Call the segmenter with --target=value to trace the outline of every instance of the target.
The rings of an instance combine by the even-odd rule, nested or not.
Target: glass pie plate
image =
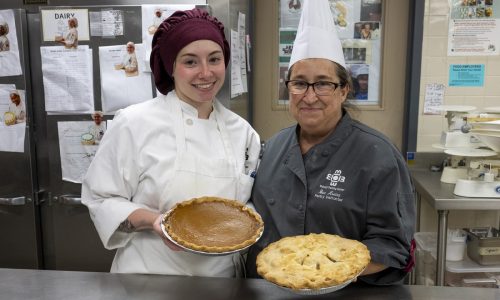
[[[256,239],[250,244],[241,248],[229,251],[223,252],[209,252],[192,249],[181,244],[174,240],[168,233],[166,229],[165,222],[168,218],[172,211],[172,209],[164,214],[162,218],[161,227],[163,233],[167,239],[180,248],[187,252],[201,255],[210,256],[220,256],[229,255],[234,253],[243,252],[258,241],[262,236],[264,230],[262,229]]]
[[[331,293],[342,289],[347,286],[355,280],[364,270],[363,268],[357,275],[341,284],[323,288],[317,289],[292,289],[287,287],[281,286],[271,282],[274,285],[280,288],[288,291],[295,294],[302,295],[319,295]]]

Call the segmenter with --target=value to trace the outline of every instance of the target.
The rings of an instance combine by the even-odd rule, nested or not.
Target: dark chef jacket
[[[415,207],[413,187],[406,164],[398,149],[382,134],[354,120],[346,112],[332,134],[323,142],[313,147],[303,156],[300,150],[297,137],[298,125],[283,129],[270,140],[266,144],[253,189],[252,200],[256,209],[263,217],[265,228],[262,238],[249,251],[247,259],[247,277],[257,277],[255,262],[258,254],[265,246],[283,237],[323,232],[361,241],[369,248],[373,262],[385,264],[390,268],[376,274],[361,277],[358,279],[373,284],[390,284],[400,282],[408,272],[404,270],[410,260],[410,250],[414,232],[415,216]]]

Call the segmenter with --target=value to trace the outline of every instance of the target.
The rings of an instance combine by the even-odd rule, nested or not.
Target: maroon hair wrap
[[[224,34],[224,25],[215,18],[209,15],[206,11],[195,8],[195,9],[183,11],[177,11],[161,23],[154,35],[152,43],[152,50],[150,58],[150,66],[153,73],[156,86],[161,93],[165,94],[174,89],[174,80],[172,76],[174,63],[178,53],[187,45],[198,40],[211,40],[218,44],[223,50],[225,65],[227,68],[230,57],[230,48]]]

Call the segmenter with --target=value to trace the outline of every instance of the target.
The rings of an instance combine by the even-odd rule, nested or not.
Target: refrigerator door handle
[[[57,197],[54,197],[54,201],[64,205],[82,205],[81,201],[81,197],[76,195],[61,195]]]
[[[12,197],[8,198],[4,197],[0,197],[0,205],[19,206],[21,206],[27,204],[25,203],[30,201],[30,199],[25,197],[26,196],[23,196],[19,197]]]

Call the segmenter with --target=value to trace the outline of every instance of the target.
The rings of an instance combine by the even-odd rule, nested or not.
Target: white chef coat
[[[78,32],[76,28],[70,28],[66,34],[64,39],[64,43],[66,48],[77,48],[78,44]]]
[[[21,100],[18,106],[14,103],[9,103],[9,110],[7,111],[14,113],[16,117],[16,123],[20,123],[25,122],[26,116],[26,108],[24,102]]]
[[[89,128],[89,133],[93,135],[95,144],[99,144],[103,136],[106,131],[106,126],[104,122],[102,122],[98,125],[94,123]]]
[[[10,44],[8,39],[6,35],[1,35],[0,38],[0,51],[9,51],[10,49]]]
[[[125,233],[116,229],[135,209],[144,208],[162,213],[178,202],[195,197],[210,195],[236,199],[245,202],[249,199],[253,181],[250,174],[256,168],[260,147],[259,136],[245,120],[228,110],[216,100],[209,119],[197,119],[198,112],[195,108],[177,98],[174,91],[166,96],[162,95],[152,100],[131,106],[119,112],[104,137],[82,184],[82,203],[88,206],[93,221],[106,249],[118,249],[110,272],[127,273],[145,273],[208,276],[235,276],[234,256],[223,256],[211,257],[170,250],[153,231]]]
[[[137,71],[138,64],[135,52],[131,54],[127,52],[128,53],[125,53],[122,59],[122,66],[125,70],[127,72],[133,72]]]

